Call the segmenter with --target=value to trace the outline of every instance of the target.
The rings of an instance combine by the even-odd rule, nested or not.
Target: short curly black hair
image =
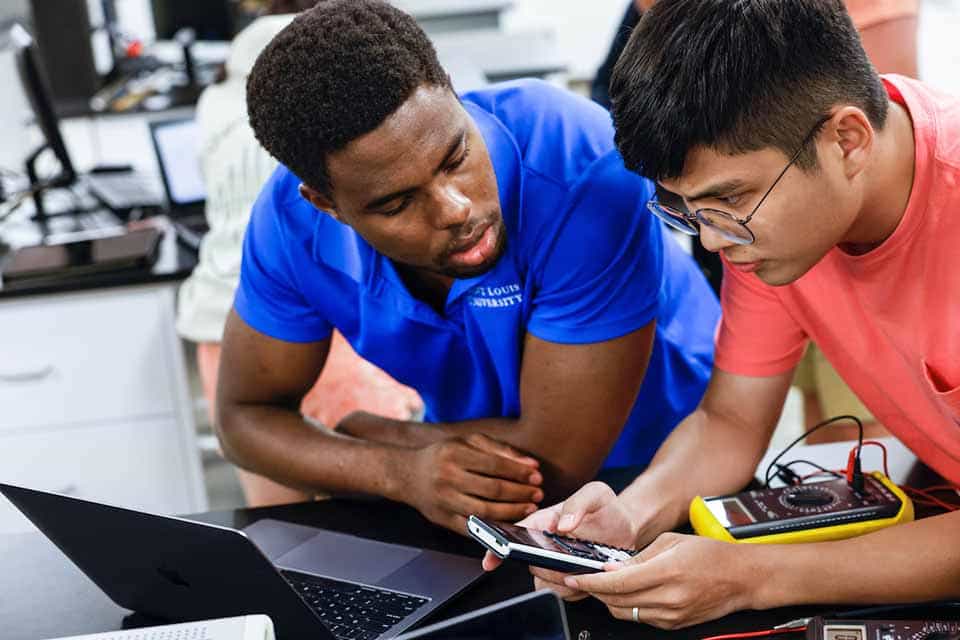
[[[333,192],[327,169],[327,155],[343,148],[353,140],[375,129],[422,85],[451,87],[449,77],[440,64],[433,45],[411,16],[380,0],[327,0],[302,13],[275,37],[259,56],[247,80],[247,105],[250,124],[261,145],[309,186],[328,196]]]

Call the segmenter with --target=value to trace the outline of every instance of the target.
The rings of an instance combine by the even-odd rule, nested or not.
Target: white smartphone
[[[468,519],[468,533],[501,559],[515,559],[531,565],[568,573],[585,573],[602,571],[605,563],[626,561],[639,552],[532,529],[504,523],[487,522],[472,514]]]

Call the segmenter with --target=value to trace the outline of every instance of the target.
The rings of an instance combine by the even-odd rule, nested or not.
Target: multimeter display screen
[[[717,502],[719,502],[720,509],[715,510],[715,514],[725,527],[743,526],[756,522],[756,519],[749,513],[741,502],[736,498],[728,498]]]

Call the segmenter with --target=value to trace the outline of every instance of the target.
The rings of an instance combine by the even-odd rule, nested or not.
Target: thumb
[[[484,556],[482,562],[482,567],[486,572],[492,571],[499,567],[502,562],[503,561],[491,552],[487,551]]]
[[[684,540],[685,536],[672,532],[667,532],[660,535],[651,543],[643,549],[630,560],[631,563],[649,561],[678,545]]]
[[[572,531],[578,527],[585,516],[597,512],[616,497],[612,489],[607,485],[601,482],[590,482],[563,502],[560,516],[557,526],[558,532],[566,533]]]

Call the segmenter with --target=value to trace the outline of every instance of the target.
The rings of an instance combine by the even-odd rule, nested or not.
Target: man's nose
[[[434,226],[439,229],[446,229],[454,226],[463,225],[470,217],[472,202],[461,187],[456,182],[451,180],[442,185],[435,196],[436,204],[434,219]]]
[[[718,253],[722,250],[734,244],[710,226],[701,223],[699,226],[699,239],[703,247],[708,251]]]

